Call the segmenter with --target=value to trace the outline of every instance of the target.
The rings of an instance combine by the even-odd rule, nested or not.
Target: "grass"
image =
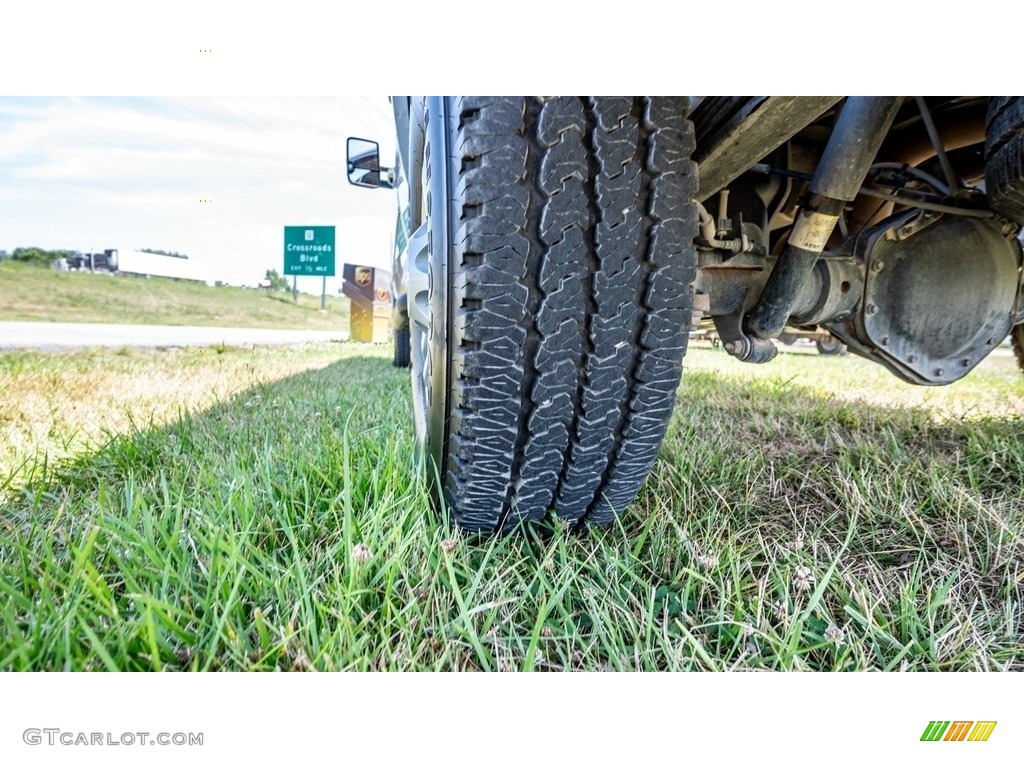
[[[0,262],[0,321],[30,321],[146,324],[320,330],[333,330],[348,324],[349,299],[327,296],[327,312],[320,313],[320,297],[300,293],[297,305],[293,303],[290,295],[225,286],[213,287],[200,283],[157,278],[146,279],[85,272],[63,272],[15,263]]]
[[[859,359],[783,354],[771,366],[746,367],[711,349],[692,348],[670,428],[653,477],[617,525],[578,536],[461,539],[433,515],[412,469],[408,372],[391,368],[387,349],[344,343],[283,349],[92,352],[4,355],[0,367],[0,669],[735,670],[1024,670],[1024,489],[1024,384],[1010,361],[998,359],[951,388],[915,390]],[[97,400],[80,394],[96,381]]]

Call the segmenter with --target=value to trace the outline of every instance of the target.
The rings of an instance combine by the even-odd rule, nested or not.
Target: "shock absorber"
[[[902,97],[848,97],[811,181],[808,200],[801,208],[787,241],[747,322],[747,331],[756,338],[767,339],[777,336],[788,321],[804,284],[813,270],[833,231],[846,204],[855,199],[882,142],[902,102]]]

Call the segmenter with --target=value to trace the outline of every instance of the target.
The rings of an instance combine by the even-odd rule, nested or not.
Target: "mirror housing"
[[[379,144],[371,140],[350,136],[347,140],[347,171],[348,181],[355,186],[370,188],[392,188],[391,175],[391,170],[380,166],[380,157]]]

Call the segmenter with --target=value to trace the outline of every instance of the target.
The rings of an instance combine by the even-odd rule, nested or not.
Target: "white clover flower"
[[[845,641],[845,633],[843,629],[835,625],[831,625],[824,631],[824,638],[838,647],[842,646]]]
[[[802,566],[798,566],[795,571],[793,581],[793,585],[797,591],[809,591],[814,583],[814,578],[809,568]]]
[[[719,560],[717,556],[711,553],[707,553],[698,557],[698,561],[704,569],[709,570],[713,569],[718,566]]]
[[[455,551],[458,543],[456,539],[452,538],[450,539],[446,539],[441,542],[440,545],[441,550],[445,553],[450,554]]]
[[[788,611],[787,605],[785,601],[780,599],[776,601],[774,605],[773,614],[777,620],[782,621],[787,617]]]

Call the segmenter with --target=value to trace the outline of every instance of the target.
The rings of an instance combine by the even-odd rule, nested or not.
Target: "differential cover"
[[[959,216],[946,216],[935,219],[911,222],[906,218],[861,242],[866,271],[865,292],[861,318],[863,333],[874,350],[898,375],[914,383],[947,384],[962,378],[1008,334],[1014,322],[1020,280],[1021,244],[1003,235],[999,225],[993,221]]]

